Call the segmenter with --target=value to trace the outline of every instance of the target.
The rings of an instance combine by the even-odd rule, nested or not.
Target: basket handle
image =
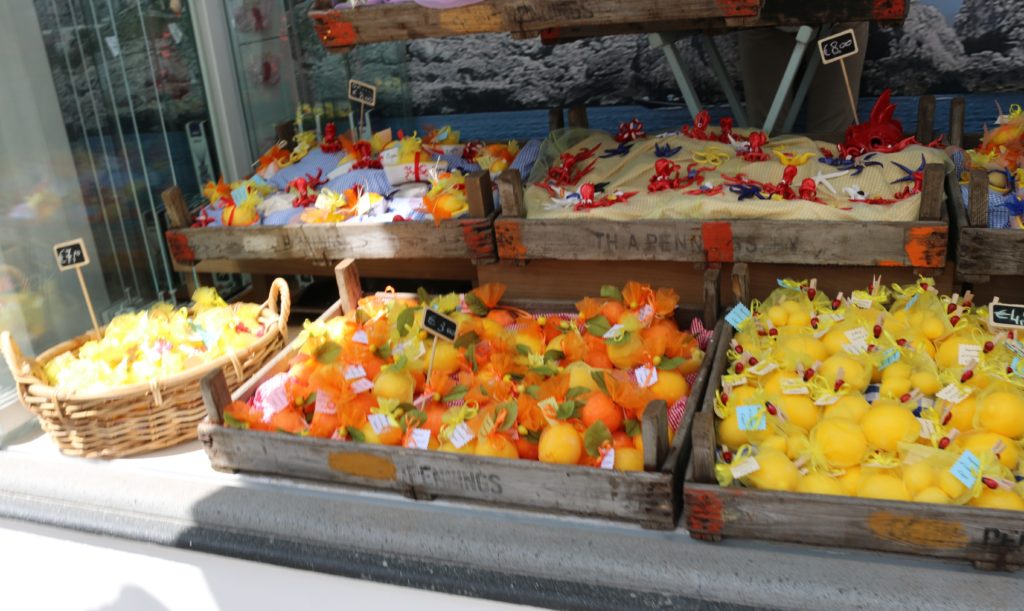
[[[41,378],[42,368],[34,359],[25,357],[10,332],[5,330],[0,335],[0,349],[7,363],[13,378],[18,384],[29,385],[37,383],[49,385]]]
[[[273,281],[269,290],[268,300],[266,304],[270,311],[278,315],[278,327],[283,336],[287,336],[287,327],[290,314],[291,304],[290,289],[286,280],[279,277]]]

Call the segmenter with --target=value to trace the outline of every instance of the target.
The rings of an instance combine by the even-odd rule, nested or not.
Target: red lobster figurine
[[[635,117],[628,122],[620,123],[615,140],[620,143],[631,142],[646,136],[646,132],[643,123]]]
[[[328,122],[324,128],[324,133],[322,141],[320,145],[321,150],[326,153],[335,153],[341,151],[343,147],[341,141],[337,138],[335,122]]]
[[[892,117],[896,107],[890,100],[891,90],[887,89],[878,97],[867,122],[851,125],[847,130],[844,142],[838,146],[842,157],[856,157],[871,152],[891,153],[898,152],[913,144],[920,144],[914,136],[905,137],[901,123]],[[941,136],[927,145],[933,147],[940,146]]]
[[[306,207],[314,203],[317,198],[319,187],[326,183],[326,180],[321,179],[322,171],[320,168],[315,176],[310,174],[295,179],[288,183],[286,191],[296,190],[297,194],[293,200],[292,205],[297,208]]]

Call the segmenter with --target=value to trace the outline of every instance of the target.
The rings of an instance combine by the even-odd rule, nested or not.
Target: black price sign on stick
[[[376,86],[353,79],[349,80],[348,98],[363,105],[374,107],[376,98]]]
[[[428,308],[424,312],[423,327],[429,334],[433,335],[433,339],[427,375],[429,381],[432,372],[433,364],[436,353],[438,338],[452,342],[456,339],[458,322],[434,310]]]
[[[435,310],[427,309],[424,313],[424,321],[423,325],[425,330],[436,337],[452,342],[456,339],[458,323],[454,320],[443,315]]]
[[[848,29],[836,34],[820,39],[818,45],[822,63],[827,64],[839,61],[846,86],[854,123],[858,123],[857,110],[844,59],[856,55],[859,51],[855,34],[853,29]]]
[[[989,309],[990,313],[989,323],[991,327],[1002,328],[1017,328],[1024,329],[1024,305],[1000,303],[997,297],[990,305]]]
[[[97,338],[100,334],[98,323],[81,268],[89,264],[90,260],[83,239],[80,238],[54,245],[54,254],[60,271],[75,269],[88,310]]]

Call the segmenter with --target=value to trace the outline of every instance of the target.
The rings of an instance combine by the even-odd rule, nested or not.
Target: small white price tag
[[[367,419],[375,433],[379,434],[391,427],[387,416],[383,414],[370,414]]]
[[[749,368],[747,371],[757,376],[763,376],[777,369],[778,369],[778,364],[768,361],[763,361],[754,366]]]
[[[751,474],[759,470],[760,466],[755,458],[748,458],[739,463],[729,467],[734,479],[739,479]]]
[[[354,380],[365,377],[367,376],[365,369],[360,365],[351,365],[346,367],[344,371],[344,375],[345,379],[349,381]]]
[[[847,331],[844,334],[847,339],[850,343],[865,343],[869,337],[869,333],[868,330],[862,327],[857,327],[857,328]]]
[[[634,370],[634,377],[638,385],[642,388],[648,388],[654,385],[658,380],[658,372],[656,367],[641,366]]]
[[[808,395],[810,391],[806,383],[799,379],[787,378],[781,380],[781,388],[784,395]]]
[[[361,329],[354,332],[352,337],[352,341],[361,344],[368,345],[369,342],[367,334],[364,330]]]
[[[868,348],[866,342],[862,341],[857,342],[845,343],[842,347],[845,352],[851,355],[859,355],[866,354]]]
[[[962,387],[956,384],[951,383],[940,390],[936,395],[939,399],[945,400],[954,405],[958,404],[968,397],[973,390],[969,387]]]
[[[471,441],[475,436],[475,435],[465,422],[464,422],[457,425],[451,434],[450,441],[455,448],[461,448]]]
[[[360,394],[368,391],[373,388],[373,383],[366,378],[361,378],[354,381],[351,385],[351,390],[357,394]]]
[[[958,347],[958,364],[962,367],[966,367],[978,362],[982,353],[982,346],[975,344],[960,344]]]
[[[728,391],[735,387],[742,386],[747,384],[747,377],[743,375],[726,375],[722,376],[722,384]]]
[[[412,432],[408,438],[405,447],[425,450],[428,449],[431,433],[430,429],[416,428]]]
[[[935,427],[934,423],[930,420],[923,418],[917,418],[920,426],[920,430],[919,437],[927,439],[931,439],[935,432]]]
[[[330,415],[336,414],[336,407],[333,402],[327,394],[321,391],[317,391],[315,403],[315,412]]]
[[[624,326],[620,324],[616,324],[611,327],[605,333],[602,337],[605,339],[615,339],[621,336],[625,331]]]
[[[605,469],[613,469],[614,467],[615,452],[614,448],[608,451],[602,458],[600,465],[600,468]]]
[[[834,394],[825,395],[815,400],[814,403],[817,406],[827,406],[835,404],[839,400],[839,396]]]

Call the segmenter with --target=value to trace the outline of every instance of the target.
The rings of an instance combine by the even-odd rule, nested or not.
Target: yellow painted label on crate
[[[868,526],[874,534],[885,540],[934,549],[955,549],[963,547],[968,544],[968,536],[961,523],[892,513],[885,511],[877,511],[868,519]]]
[[[370,454],[355,452],[335,452],[328,455],[328,464],[331,469],[354,476],[380,480],[396,480],[396,468],[391,460]]]

